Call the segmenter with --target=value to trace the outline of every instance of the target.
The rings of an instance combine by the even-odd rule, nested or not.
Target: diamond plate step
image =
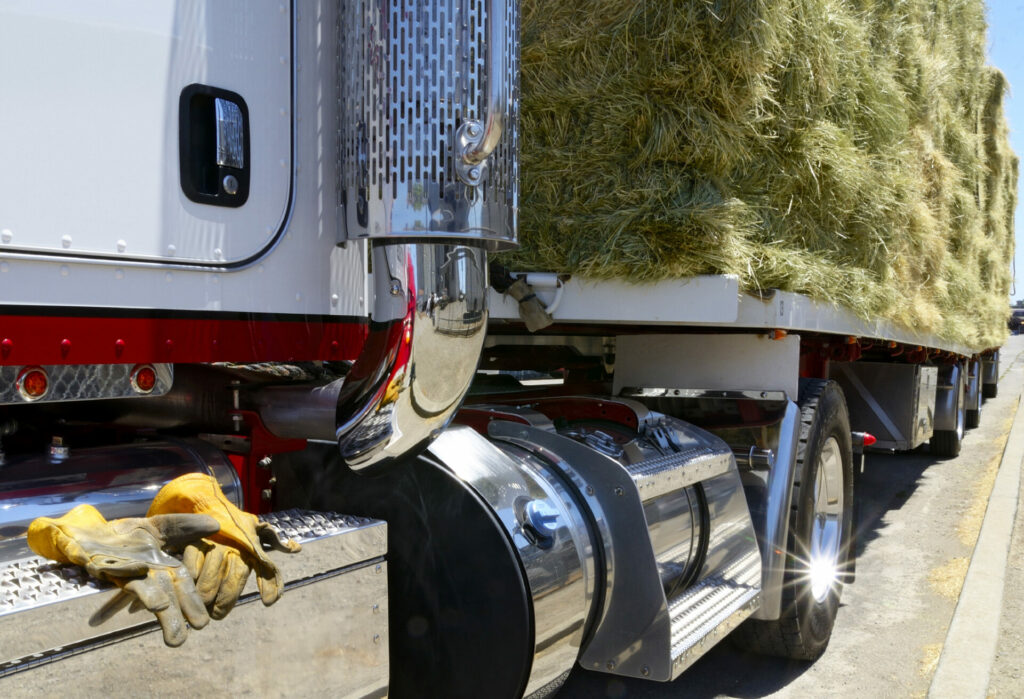
[[[678,452],[647,459],[625,467],[644,502],[674,491],[727,473],[731,467],[733,458],[730,452],[726,452],[703,445],[691,445]]]
[[[0,563],[0,616],[56,602],[64,601],[93,594],[113,588],[112,584],[91,577],[81,568],[74,565],[57,563],[32,554],[27,546],[23,549],[25,556],[12,561]],[[272,524],[286,537],[305,543],[372,524],[375,520],[338,514],[293,509],[260,516],[262,520]]]
[[[720,572],[704,579],[668,602],[671,624],[672,673],[675,678],[750,615],[758,606],[761,584],[760,555],[755,547],[751,552],[741,557]]]
[[[153,624],[153,616],[145,611],[120,613],[98,626],[90,625],[90,616],[119,592],[115,586],[93,578],[77,566],[57,563],[34,555],[25,547],[24,556],[0,564],[0,676],[33,658],[41,659],[67,648]],[[304,545],[298,555],[268,551],[289,587],[330,573],[383,560],[386,550],[386,525],[381,521],[332,513],[305,511],[295,509],[265,515],[260,518],[279,528],[284,535]],[[255,582],[250,578],[240,603],[257,598]]]

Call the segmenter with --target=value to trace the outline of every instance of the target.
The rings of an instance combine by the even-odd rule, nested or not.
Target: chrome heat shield
[[[340,120],[339,127],[342,192],[348,238],[437,238],[487,241],[492,247],[508,247],[516,243],[518,199],[517,142],[518,98],[518,0],[437,0],[425,1],[343,0],[339,25]]]

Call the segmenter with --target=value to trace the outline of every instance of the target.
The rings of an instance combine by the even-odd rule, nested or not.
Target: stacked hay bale
[[[984,0],[609,0],[577,0],[571,3],[523,0],[521,249],[503,260],[515,269],[553,270],[593,277],[647,281],[712,273],[737,274],[746,289],[778,288],[841,304],[867,317],[882,317],[979,348],[998,345],[1004,337],[1013,243],[1012,215],[1016,185],[1016,158],[1010,150],[1001,105],[1007,82],[998,71],[985,66]]]

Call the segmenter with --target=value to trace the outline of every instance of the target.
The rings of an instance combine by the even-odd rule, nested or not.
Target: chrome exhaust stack
[[[447,425],[471,384],[486,333],[487,257],[481,248],[455,243],[387,243],[373,246],[373,273],[375,303],[370,331],[360,354],[344,378],[324,385],[272,386],[259,389],[252,398],[266,427],[278,437],[337,441],[346,464],[356,470],[385,465],[407,453],[425,446]]]
[[[471,384],[486,330],[487,265],[485,251],[513,247],[517,239],[518,3],[514,0],[434,0],[397,3],[383,0],[344,0],[341,6],[339,46],[341,194],[348,240],[371,240],[374,301],[370,334],[359,358],[338,390],[335,435],[345,462],[356,470],[383,465],[430,442],[448,423]]]
[[[374,280],[376,303],[371,332],[361,354],[344,381],[337,399],[336,435],[343,459],[355,470],[384,465],[410,451],[424,446],[446,427],[470,385],[484,340],[487,320],[486,297],[487,287],[486,254],[479,248],[458,244],[391,244],[374,246]]]
[[[487,250],[505,249],[517,243],[518,177],[518,2],[514,0],[434,0],[428,1],[342,0],[339,21],[339,126],[340,194],[348,240],[371,240],[374,303],[370,331],[362,352],[345,379],[322,387],[268,389],[260,411],[268,427],[279,436],[337,440],[346,463],[356,470],[382,465],[425,445],[447,425],[469,387],[483,343],[487,319]]]
[[[343,0],[340,12],[340,112],[339,136],[342,198],[349,239],[455,239],[481,243],[491,249],[511,247],[517,241],[518,174],[518,2],[511,0]]]

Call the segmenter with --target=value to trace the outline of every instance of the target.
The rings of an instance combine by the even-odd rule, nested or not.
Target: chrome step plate
[[[727,473],[732,466],[732,454],[701,444],[684,447],[681,451],[644,460],[625,466],[641,497],[645,501],[665,494]]]
[[[677,677],[708,650],[733,630],[757,608],[761,585],[760,553],[755,548],[720,572],[704,579],[669,602],[671,623],[672,675]]]

